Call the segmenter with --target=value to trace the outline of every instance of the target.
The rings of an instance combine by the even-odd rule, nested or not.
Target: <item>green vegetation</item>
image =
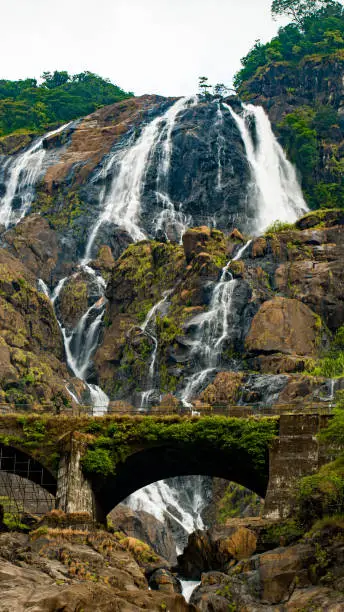
[[[261,499],[257,494],[236,483],[230,483],[226,489],[225,492],[218,505],[218,512],[217,519],[219,523],[226,523],[227,519],[242,516],[244,511],[249,507],[250,511],[249,516],[257,516],[260,514],[261,506]]]
[[[328,164],[330,169],[333,182],[328,183],[315,180],[316,171],[320,161],[320,144],[331,140],[333,130],[338,129],[341,122],[338,111],[328,106],[318,106],[314,108],[305,106],[287,115],[278,126],[279,131],[285,149],[290,159],[302,170],[303,186],[310,206],[314,208],[331,208],[335,207],[344,200],[344,162],[338,153],[338,144],[327,145]]]
[[[334,337],[330,350],[321,358],[319,360],[310,362],[308,369],[308,373],[314,376],[321,376],[330,378],[334,378],[344,376],[344,326],[341,326],[337,331]]]
[[[267,448],[277,433],[277,419],[272,418],[256,419],[247,419],[220,417],[188,418],[176,417],[155,417],[122,417],[110,422],[105,419],[101,435],[90,440],[82,461],[83,468],[86,473],[106,476],[116,471],[116,464],[122,461],[135,450],[145,446],[175,442],[182,445],[187,444],[192,453],[192,446],[201,444],[205,452],[215,444],[217,449],[223,450],[233,457],[238,457],[245,453],[258,471],[265,469]],[[113,463],[110,468],[110,455]]]
[[[65,71],[56,71],[52,73],[46,72],[42,75],[43,81],[39,86],[35,78],[16,81],[0,80],[0,136],[16,133],[22,133],[29,132],[38,133],[46,131],[50,126],[54,126],[88,114],[103,106],[117,102],[133,95],[124,91],[116,85],[112,84],[109,80],[87,71],[74,75],[70,75]]]
[[[329,5],[333,4],[333,0],[273,0],[271,9],[272,15],[275,18],[281,16],[286,16],[291,18],[296,23],[302,27],[305,18],[312,16],[320,9]]]
[[[287,546],[300,539],[304,532],[303,527],[298,522],[293,519],[290,519],[285,521],[272,524],[262,531],[261,536],[261,541],[270,548],[273,548],[281,546]]]
[[[277,220],[266,229],[265,234],[265,235],[269,236],[273,236],[274,234],[282,232],[291,230],[295,230],[295,224],[290,223]]]
[[[316,474],[306,477],[301,480],[298,496],[299,508],[299,519],[302,524],[311,525],[317,520],[327,516],[344,514],[344,456],[331,463],[324,465]]]
[[[248,54],[241,60],[243,67],[235,76],[234,84],[241,94],[245,89],[244,84],[253,77],[256,77],[273,62],[282,63],[292,68],[297,65],[308,56],[338,54],[344,50],[344,21],[343,17],[344,11],[342,5],[336,2],[331,2],[328,6],[302,19],[302,23],[292,23],[280,29],[278,35],[265,45],[258,40]]]
[[[29,531],[29,527],[21,522],[21,518],[24,512],[24,508],[21,504],[17,502],[13,502],[9,497],[5,496],[0,496],[0,523],[2,522],[9,530],[18,531]]]

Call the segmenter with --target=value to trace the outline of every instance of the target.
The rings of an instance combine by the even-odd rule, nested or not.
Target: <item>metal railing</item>
[[[191,409],[178,405],[159,407],[153,407],[147,410],[132,408],[120,408],[110,402],[108,410],[103,416],[99,414],[100,407],[88,405],[79,405],[72,407],[56,407],[40,405],[34,406],[27,404],[0,404],[0,415],[18,414],[25,415],[41,415],[81,417],[112,416],[168,416],[175,415],[191,417],[201,417],[214,415],[232,417],[254,417],[279,416],[285,414],[304,414],[331,415],[335,403],[325,402],[312,402],[288,404],[277,404],[270,406],[260,404],[242,405],[211,405],[206,404],[198,405]]]

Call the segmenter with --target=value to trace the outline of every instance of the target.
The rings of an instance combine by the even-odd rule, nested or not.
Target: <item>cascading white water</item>
[[[43,293],[51,300],[62,334],[64,342],[67,363],[74,375],[84,381],[89,390],[91,402],[93,407],[93,415],[98,416],[104,414],[107,410],[109,402],[109,398],[99,386],[86,382],[87,375],[91,359],[98,345],[99,333],[104,313],[104,309],[106,301],[103,294],[105,286],[105,282],[102,278],[97,276],[93,269],[87,266],[83,267],[84,272],[88,272],[96,283],[101,294],[98,300],[83,314],[74,330],[70,334],[62,325],[57,314],[55,306],[63,288],[70,277],[61,278],[51,295],[49,289],[42,279],[39,279],[38,286]],[[73,399],[78,403],[80,402],[67,385],[66,389]]]
[[[180,578],[180,580],[182,587],[182,594],[187,603],[188,602],[189,602],[194,591],[201,583],[202,582],[198,581],[184,580]]]
[[[153,342],[153,350],[151,354],[146,382],[146,390],[141,395],[141,404],[140,408],[143,410],[149,406],[149,401],[155,390],[153,385],[154,383],[158,346],[158,340],[156,334],[156,316],[161,310],[167,299],[173,291],[174,289],[164,292],[163,297],[158,303],[156,303],[148,313],[144,322],[141,328],[142,332]]]
[[[162,156],[158,170],[158,176],[164,177],[168,176],[172,147],[172,133],[177,115],[191,103],[196,98],[183,98],[176,101],[162,116],[158,116],[144,127],[141,134],[135,143],[122,152],[116,151],[110,158],[107,165],[107,170],[118,164],[118,172],[115,171],[108,194],[104,188],[100,195],[101,214],[90,235],[85,253],[84,261],[88,261],[91,257],[93,246],[101,226],[105,223],[113,222],[120,227],[125,229],[135,242],[146,238],[146,234],[139,225],[140,219],[141,198],[150,161],[153,157],[157,147],[163,140],[162,149]],[[176,212],[167,192],[161,194],[163,204],[171,218],[176,224],[179,233],[184,229],[185,220],[184,216]],[[158,230],[159,221],[155,225]]]
[[[215,126],[218,132],[217,139],[217,161],[218,165],[217,176],[217,180],[216,187],[217,191],[221,191],[222,189],[223,158],[222,160],[225,142],[225,138],[223,134],[223,127],[224,121],[223,114],[220,101],[218,102]]]
[[[44,140],[65,130],[71,124],[66,124],[48,133],[34,141],[26,151],[15,156],[6,162],[5,172],[6,190],[5,194],[0,200],[0,224],[4,224],[6,228],[10,225],[18,223],[27,213],[34,199],[34,187],[41,177],[44,159],[47,153],[43,146]],[[20,206],[13,207],[14,198],[20,198]]]
[[[197,529],[204,529],[205,526],[201,516],[202,511],[208,502],[204,495],[204,476],[194,476],[159,481],[137,491],[127,498],[124,502],[134,510],[143,510],[153,515],[157,520],[174,524],[177,532],[175,536],[177,554],[181,554],[188,535]],[[182,485],[182,491],[179,490]]]
[[[191,408],[192,404],[190,401],[195,394],[201,387],[211,372],[215,371],[218,366],[220,361],[223,343],[228,336],[229,328],[229,323],[228,318],[230,314],[233,294],[237,281],[235,281],[229,271],[230,262],[240,259],[243,254],[250,244],[251,240],[238,250],[234,258],[231,259],[222,270],[219,282],[215,286],[213,292],[209,311],[196,316],[189,322],[188,326],[197,325],[197,331],[196,338],[193,342],[190,357],[196,356],[199,367],[197,372],[190,378],[181,394],[181,399],[184,406]]]
[[[180,243],[183,234],[192,223],[191,217],[187,217],[182,211],[180,205],[177,210],[169,195],[169,181],[172,153],[173,148],[172,143],[172,134],[175,127],[178,115],[188,107],[197,103],[197,96],[180,98],[165,114],[166,123],[161,136],[163,140],[161,158],[157,169],[156,190],[156,196],[158,204],[162,205],[162,209],[154,221],[155,232],[162,231],[168,234],[173,232]]]
[[[282,148],[279,144],[273,133],[270,121],[263,108],[258,106],[242,104],[243,114],[239,116],[228,104],[222,104],[230,113],[238,127],[244,144],[247,158],[251,171],[251,182],[248,195],[251,204],[255,210],[255,225],[254,230],[257,234],[265,230],[276,221],[288,222],[293,223],[308,210],[293,165],[288,161]]]

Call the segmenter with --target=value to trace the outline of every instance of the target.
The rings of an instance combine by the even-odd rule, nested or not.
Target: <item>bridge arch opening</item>
[[[201,475],[221,478],[241,485],[255,493],[263,499],[266,493],[269,475],[268,462],[268,448],[266,452],[265,461],[257,465],[245,450],[240,451],[237,456],[215,448],[206,450],[202,446],[198,447],[187,445],[166,445],[150,447],[132,454],[122,463],[116,465],[116,473],[103,479],[93,478],[93,486],[97,501],[105,516],[120,503],[136,491],[153,483],[170,478],[185,476],[197,476]]]
[[[54,508],[57,485],[56,477],[44,466],[38,461],[21,450],[11,446],[0,444],[0,503],[3,507],[4,511],[14,515],[19,515],[25,512],[31,513],[37,515],[42,515]]]

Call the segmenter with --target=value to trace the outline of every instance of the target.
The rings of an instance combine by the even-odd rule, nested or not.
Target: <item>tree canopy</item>
[[[323,6],[315,12],[309,13],[303,12],[302,25],[295,21],[280,29],[277,36],[264,45],[258,39],[253,47],[245,57],[241,59],[242,69],[235,75],[234,86],[240,89],[244,82],[248,80],[261,70],[272,62],[284,62],[295,66],[305,57],[309,55],[328,55],[344,48],[344,8],[339,2],[322,2],[303,0],[307,4]],[[304,4],[298,0],[276,0],[273,4],[278,3],[282,13],[282,5],[298,4]]]
[[[108,80],[88,71],[73,75],[69,75],[67,71],[56,71],[52,72],[43,72],[42,81],[38,86],[37,80],[30,78],[16,81],[0,80],[0,136],[20,131],[43,132],[51,126],[66,122],[88,114],[100,107],[117,102],[133,95],[132,92],[126,92]]]
[[[302,25],[304,19],[317,13],[320,9],[325,8],[330,5],[334,5],[335,4],[334,0],[273,0],[271,8],[272,17],[276,18],[280,16],[286,16],[291,18],[293,22],[297,23],[298,25]]]

